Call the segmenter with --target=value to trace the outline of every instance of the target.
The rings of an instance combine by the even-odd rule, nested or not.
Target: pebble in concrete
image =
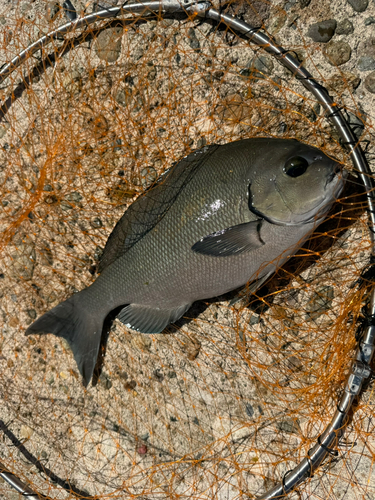
[[[327,44],[324,51],[324,54],[329,63],[333,66],[339,66],[344,64],[350,60],[351,54],[351,48],[347,42],[341,41],[332,41]]]
[[[331,19],[319,22],[310,25],[307,33],[309,37],[313,39],[316,42],[321,42],[325,43],[329,42],[335,33],[336,28],[337,24],[335,19]]]

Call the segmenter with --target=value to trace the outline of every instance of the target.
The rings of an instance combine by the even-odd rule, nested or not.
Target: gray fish
[[[317,149],[294,140],[253,138],[227,144],[207,146],[187,156],[161,176],[156,183],[130,206],[115,227],[108,240],[99,266],[100,275],[91,286],[75,294],[46,313],[27,328],[26,335],[52,333],[67,340],[72,350],[85,386],[90,381],[97,359],[104,319],[115,308],[123,306],[117,318],[128,327],[143,333],[159,333],[169,324],[179,319],[195,301],[221,295],[256,279],[252,287],[253,292],[279,267],[291,257],[323,219],[342,190],[346,174],[341,171],[340,165]]]

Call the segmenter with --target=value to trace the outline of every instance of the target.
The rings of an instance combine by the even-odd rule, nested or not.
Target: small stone
[[[107,390],[111,389],[112,385],[113,385],[111,380],[110,379],[110,378],[106,373],[102,372],[99,378],[99,382],[103,388]]]
[[[359,55],[362,56],[368,56],[374,59],[375,59],[375,37],[370,37],[365,40],[360,44],[359,51]]]
[[[202,136],[202,137],[199,138],[197,142],[197,149],[204,148],[202,147],[206,146],[207,142],[206,138]]]
[[[277,427],[279,431],[284,432],[291,434],[298,434],[299,432],[299,422],[289,418],[286,419],[281,421],[276,424]]]
[[[190,361],[194,361],[196,359],[200,352],[201,348],[201,344],[197,338],[193,336],[190,336],[184,344],[184,350],[187,356],[187,357]]]
[[[52,196],[47,196],[44,198],[44,202],[51,205],[57,203],[58,200],[56,196],[54,195],[50,195]]]
[[[364,82],[364,85],[366,89],[367,90],[371,93],[375,94],[375,71],[367,75],[367,76]]]
[[[27,14],[32,9],[31,5],[27,4],[22,4],[21,7],[21,11],[23,14]]]
[[[361,80],[359,76],[350,72],[344,72],[334,74],[331,78],[328,79],[326,85],[327,85],[327,89],[338,93],[343,92],[347,90],[348,86],[353,90],[357,88],[360,84]]]
[[[79,71],[75,70],[70,71],[72,72],[67,72],[64,77],[62,83],[63,86],[68,92],[73,93],[79,92],[81,90],[82,82],[82,77]]]
[[[254,411],[253,407],[250,403],[246,403],[245,406],[245,410],[247,415],[251,418],[253,417],[255,412]]]
[[[60,374],[59,374],[62,379],[67,380],[69,377],[69,372],[63,371],[61,371]]]
[[[35,309],[27,309],[27,313],[30,318],[32,319],[36,319],[37,315],[37,313]]]
[[[116,93],[115,98],[116,102],[122,106],[126,106],[130,104],[130,103],[133,98],[131,89],[121,89]]]
[[[250,0],[250,2],[244,2],[241,0],[235,0],[230,3],[230,10],[227,12],[234,15],[249,24],[259,26],[265,23],[270,17],[270,10],[272,2],[264,2],[264,0]]]
[[[368,71],[375,70],[375,58],[370,56],[363,56],[359,57],[357,64],[358,69],[361,71]]]
[[[321,286],[317,291],[313,293],[308,302],[305,309],[307,313],[305,317],[306,320],[309,321],[315,320],[331,308],[332,302],[334,298],[334,290],[332,286]]]
[[[73,208],[73,206],[66,201],[64,201],[64,200],[60,202],[60,206],[62,210],[66,211],[68,210],[72,210]]]
[[[368,0],[347,0],[347,1],[356,12],[363,12],[367,9],[368,5]]]
[[[14,249],[10,253],[11,260],[10,273],[13,277],[17,279],[21,279],[27,281],[32,279],[35,266],[36,256],[35,247],[33,243],[18,242],[18,244],[14,245]]]
[[[157,75],[157,69],[154,67],[152,67],[152,70],[151,68],[147,75],[148,80],[152,81],[155,80],[155,79]]]
[[[52,303],[56,301],[57,299],[57,295],[52,291],[47,297],[47,299],[46,299],[48,303]]]
[[[328,62],[333,66],[339,66],[344,64],[350,60],[351,54],[351,48],[347,42],[341,41],[330,41],[327,45],[324,50],[324,54]]]
[[[153,375],[155,379],[159,382],[162,382],[164,380],[164,376],[160,370],[161,369],[156,369],[155,371],[154,369]]]
[[[101,219],[97,217],[97,218],[92,219],[90,222],[91,227],[94,227],[92,228],[97,229],[103,227],[103,225]]]
[[[375,17],[373,16],[369,16],[371,17],[366,18],[364,22],[365,25],[368,26],[374,24],[375,24]]]
[[[144,54],[144,50],[142,46],[141,45],[137,45],[135,49],[132,54],[133,59],[136,61],[140,60],[143,56]]]
[[[303,366],[303,365],[301,361],[298,357],[294,356],[290,356],[287,361],[287,364],[289,368],[293,371],[298,371],[302,370]]]
[[[275,35],[276,34],[281,30],[285,23],[287,19],[287,16],[285,12],[281,11],[282,12],[278,14],[280,15],[270,16],[270,21],[268,26],[268,30],[271,34]]]
[[[145,189],[151,185],[156,179],[157,177],[157,173],[156,171],[153,167],[149,166],[142,169],[140,175],[141,173],[141,183],[143,188]]]
[[[96,53],[99,58],[108,62],[115,62],[119,58],[121,51],[121,39],[123,32],[123,28],[119,26],[118,27],[110,28],[101,32],[96,39],[95,50]]]
[[[189,28],[188,33],[189,43],[190,47],[197,51],[200,49],[200,43],[196,36],[196,34],[194,28]]]
[[[60,6],[58,2],[55,2],[51,1],[53,2],[48,2],[46,6],[46,10],[45,17],[47,21],[54,21],[56,18],[60,10]]]
[[[352,23],[349,19],[346,18],[338,23],[337,26],[336,30],[336,34],[341,35],[345,35],[352,34],[354,31],[354,27]]]
[[[51,185],[49,184],[45,184],[43,188],[43,191],[49,192],[53,191],[53,189]]]
[[[286,11],[287,10],[288,11],[295,7],[295,6],[297,2],[297,0],[287,0],[284,7]]]
[[[336,28],[337,24],[335,19],[331,19],[311,24],[308,30],[307,35],[311,38],[316,42],[327,43],[332,38],[335,33]]]
[[[79,192],[71,192],[65,196],[65,199],[71,202],[78,203],[81,201],[83,197],[82,196]]]
[[[98,246],[95,248],[94,257],[95,261],[99,261],[101,259],[103,252],[104,249],[102,247]]]
[[[311,0],[299,0],[300,8],[303,9],[309,6],[311,2]]]
[[[25,425],[21,425],[20,434],[22,438],[26,439],[30,439],[33,433],[33,430],[29,427]]]
[[[132,380],[128,381],[127,380],[124,384],[124,388],[128,390],[134,390],[137,384],[136,381]]]
[[[43,241],[42,244],[38,250],[38,254],[40,263],[45,266],[54,264],[53,263],[53,255],[50,247],[48,243],[49,242]]]
[[[249,320],[250,325],[254,325],[259,323],[260,321],[260,316],[254,313],[253,313],[251,317],[250,318],[250,322]]]
[[[13,38],[13,31],[11,30],[5,30],[4,35],[4,44],[6,48],[11,42]]]
[[[249,76],[257,78],[263,79],[266,77],[263,75],[270,75],[274,68],[274,64],[271,58],[263,55],[255,56],[251,61],[249,68],[250,72]]]
[[[147,453],[148,449],[146,445],[144,444],[142,445],[141,446],[137,448],[137,453],[140,455],[145,455]]]

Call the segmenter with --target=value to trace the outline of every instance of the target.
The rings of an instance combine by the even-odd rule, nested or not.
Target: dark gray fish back
[[[98,266],[99,274],[108,266],[124,254],[149,232],[166,214],[171,208],[180,194],[199,169],[216,150],[219,145],[210,145],[188,155],[158,178],[153,185],[134,202],[126,211],[113,230],[108,239]]]

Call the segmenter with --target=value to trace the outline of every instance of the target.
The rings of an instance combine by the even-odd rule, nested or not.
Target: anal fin
[[[161,333],[167,325],[176,321],[190,308],[191,304],[183,304],[173,309],[164,309],[154,308],[137,304],[132,304],[128,305],[121,310],[117,317],[126,326],[142,333]]]

